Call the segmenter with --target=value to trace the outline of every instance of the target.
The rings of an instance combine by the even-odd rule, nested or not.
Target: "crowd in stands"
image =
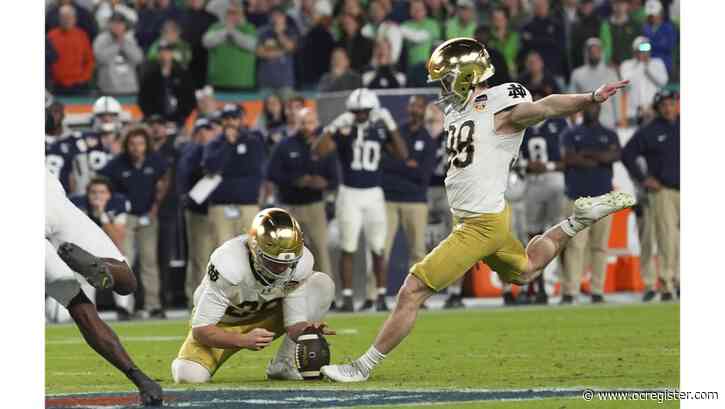
[[[623,98],[615,98],[582,123],[569,117],[555,135],[571,156],[557,160],[585,168],[602,165],[599,189],[611,189],[611,163],[620,159],[620,146],[612,157],[606,141],[597,146],[579,146],[578,136],[601,131],[610,135],[617,126],[637,126],[651,134],[654,122],[660,131],[674,135],[673,119],[662,120],[654,99],[666,86],[678,83],[679,73],[678,0],[341,0],[208,0],[49,0],[46,15],[46,89],[56,98],[48,110],[57,118],[46,132],[46,163],[99,225],[123,225],[124,234],[115,237],[128,259],[139,267],[143,289],[142,304],[152,317],[164,317],[164,307],[176,303],[176,297],[191,299],[212,248],[242,231],[260,207],[283,204],[300,208],[310,204],[329,213],[324,198],[341,183],[329,163],[316,163],[292,181],[280,149],[300,149],[325,126],[305,106],[302,91],[326,92],[427,86],[425,63],[434,47],[447,39],[462,36],[474,37],[486,45],[496,71],[490,85],[519,81],[537,98],[560,92],[588,92],[601,84],[621,78],[633,81]],[[408,106],[408,117],[395,119],[405,138],[418,138],[436,147],[425,151],[436,157],[418,158],[427,168],[412,170],[383,157],[383,171],[396,173],[405,168],[414,174],[400,184],[416,183],[429,195],[420,202],[441,219],[444,151],[439,109],[415,97]],[[661,169],[640,170],[636,157],[662,155],[638,139],[638,146],[626,149],[627,169],[649,194],[668,189],[668,199],[653,195],[651,209],[666,209],[670,221],[673,217],[669,199],[676,193],[679,207],[679,178]],[[63,95],[85,95],[95,98],[92,128],[72,134],[63,121]],[[251,124],[242,105],[220,103],[214,95],[226,91],[256,91],[263,102],[263,110]],[[224,179],[204,204],[194,203],[187,194],[204,174],[221,174]],[[144,118],[140,123],[121,124],[121,105],[110,96],[134,96]],[[674,292],[674,244],[666,243],[668,278],[666,292]],[[547,162],[534,154],[520,170],[522,176],[546,172],[535,162]],[[650,209],[647,234],[673,231],[673,225],[656,226]],[[419,230],[409,240],[416,258],[423,253]],[[327,248],[317,243],[314,254],[334,276],[329,260],[319,254]],[[178,261],[187,266],[186,283],[178,285]],[[119,305],[120,314],[131,318],[134,303]],[[668,147],[679,152],[679,130]],[[648,275],[648,292],[655,289],[653,273]],[[589,186],[573,177],[565,185]],[[91,188],[108,191],[101,201]],[[183,127],[195,110],[193,128]],[[609,230],[594,235],[599,243]],[[409,201],[396,197],[391,206]],[[596,254],[604,244],[588,249]],[[115,211],[105,209],[112,201]]]
[[[476,37],[497,54],[499,74],[508,78],[565,91],[575,86],[572,74],[579,68],[611,69],[618,77],[646,78],[654,89],[678,80],[679,65],[678,1],[668,0],[353,0],[331,0],[134,0],[50,0],[46,16],[48,89],[55,94],[96,93],[107,95],[136,95],[142,83],[159,81],[158,64],[164,65],[165,78],[183,88],[199,89],[208,84],[218,90],[245,90],[287,94],[294,90],[338,91],[357,88],[361,84],[370,88],[425,87],[426,83],[425,63],[433,48],[444,40],[460,36]],[[646,89],[635,91],[631,109],[637,110],[641,99],[654,95]],[[597,60],[588,59],[591,46],[599,48]],[[162,55],[166,50],[173,57],[171,65]],[[532,73],[541,64],[541,73]],[[540,61],[529,61],[536,54]]]

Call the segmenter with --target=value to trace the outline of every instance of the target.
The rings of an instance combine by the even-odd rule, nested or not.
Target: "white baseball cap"
[[[332,16],[332,6],[329,0],[317,0],[314,5],[314,12],[319,16]]]
[[[457,6],[462,8],[466,7],[467,8],[474,8],[474,5],[473,0],[460,0],[457,2]]]
[[[648,0],[645,4],[645,13],[647,16],[654,15],[659,15],[662,13],[663,9],[661,2],[658,0]]]

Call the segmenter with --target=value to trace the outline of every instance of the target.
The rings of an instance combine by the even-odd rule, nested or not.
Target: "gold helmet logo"
[[[471,38],[454,38],[443,43],[435,49],[427,63],[428,77],[428,82],[440,82],[442,89],[442,98],[440,102],[451,102],[460,107],[467,103],[476,85],[481,84],[493,75],[495,71],[486,48],[479,42]]]
[[[256,215],[249,230],[249,245],[254,266],[264,286],[269,287],[283,287],[292,277],[295,268],[303,253],[304,243],[301,229],[298,223],[286,210],[278,208],[264,209]]]

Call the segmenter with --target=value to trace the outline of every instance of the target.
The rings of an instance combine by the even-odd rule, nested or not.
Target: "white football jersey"
[[[192,328],[220,323],[242,325],[246,323],[258,322],[264,319],[282,304],[285,326],[306,320],[306,297],[304,281],[313,274],[314,256],[305,246],[302,256],[287,287],[268,290],[263,287],[254,276],[250,254],[247,245],[248,235],[241,235],[227,241],[213,252],[207,266],[207,273],[194,294],[194,310],[191,320]]]
[[[530,92],[518,83],[507,83],[484,90],[476,96],[460,111],[449,108],[445,114],[444,127],[447,131],[446,150],[448,154],[448,162],[445,183],[449,203],[453,213],[460,216],[466,216],[479,213],[499,213],[505,208],[504,192],[506,191],[510,168],[517,158],[524,134],[524,130],[511,134],[495,134],[494,114],[523,102],[532,102]]]

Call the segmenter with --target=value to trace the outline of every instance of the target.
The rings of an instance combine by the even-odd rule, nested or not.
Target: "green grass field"
[[[497,390],[566,388],[631,389],[676,388],[679,384],[679,304],[618,305],[506,309],[500,308],[475,309],[451,312],[438,311],[422,312],[412,334],[379,368],[368,383],[341,386],[324,381],[303,383],[307,388],[370,389],[493,389]],[[133,387],[126,378],[95,354],[83,341],[74,325],[57,325],[46,328],[46,393],[132,391]],[[115,329],[138,365],[166,388],[185,389],[173,384],[170,377],[170,365],[187,332],[186,321],[148,321],[113,324]],[[221,388],[300,388],[299,383],[266,381],[264,370],[276,349],[276,345],[262,352],[242,351],[226,363],[217,373],[212,384],[198,389]],[[382,314],[334,315],[327,321],[342,334],[330,338],[333,363],[356,357],[368,347],[386,316]],[[678,407],[677,403],[635,402],[588,402],[573,398],[531,401],[481,402],[455,405],[466,408],[554,408],[597,407],[607,408]]]

